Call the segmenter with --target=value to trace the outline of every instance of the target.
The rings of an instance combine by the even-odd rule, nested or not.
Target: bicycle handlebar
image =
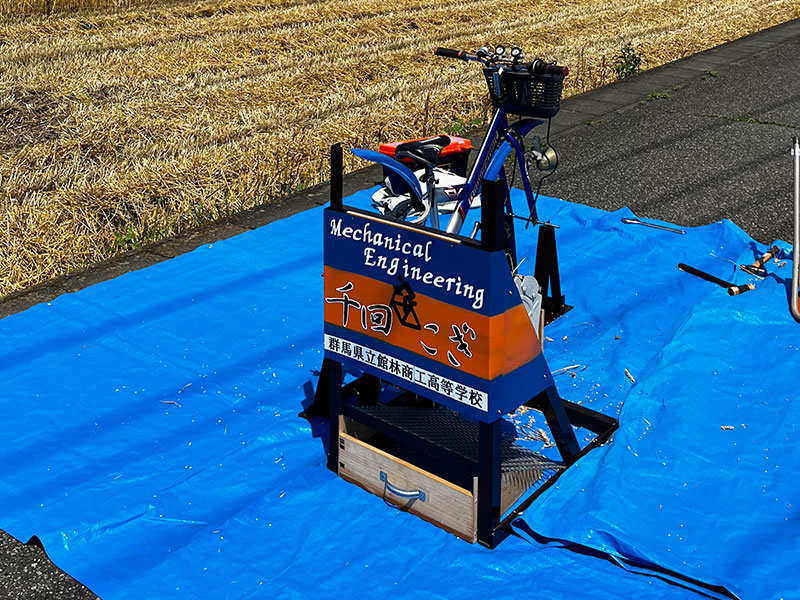
[[[529,68],[532,74],[539,75],[548,73],[567,76],[569,72],[569,68],[565,66],[560,66],[554,63],[546,63],[544,60],[536,58],[531,62]]]
[[[467,61],[471,59],[473,60],[477,60],[477,56],[471,56],[466,52],[452,49],[448,48],[436,47],[434,49],[434,55],[449,58],[454,58],[463,60]]]
[[[483,63],[487,66],[500,66],[509,67],[515,71],[529,70],[531,74],[538,75],[551,74],[567,76],[569,72],[568,67],[558,65],[554,62],[550,63],[538,58],[528,63],[520,63],[518,59],[511,59],[491,53],[488,49],[483,48],[476,54],[471,54],[465,51],[439,47],[434,47],[434,55],[449,58],[453,58],[468,61],[478,61]]]

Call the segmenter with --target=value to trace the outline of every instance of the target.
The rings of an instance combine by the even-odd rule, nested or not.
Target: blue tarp
[[[726,588],[742,598],[800,597],[797,424],[800,420],[795,377],[800,366],[800,328],[788,315],[786,282],[792,266],[767,265],[776,275],[756,283],[757,289],[737,297],[675,269],[681,261],[740,283],[754,279],[709,253],[747,263],[763,248],[727,220],[691,230],[684,236],[619,222],[628,209],[611,213],[541,197],[538,212],[561,226],[557,233],[564,294],[575,309],[548,327],[545,351],[551,370],[579,363],[585,370],[555,376],[561,395],[615,416],[624,405],[613,441],[582,458],[516,522],[517,533],[492,551],[465,543],[415,517],[397,511],[326,470],[322,447],[298,412],[322,360],[322,210],[311,210],[0,320],[0,436],[0,527],[22,540],[38,535],[52,560],[106,600],[128,598],[272,598],[339,597],[513,598],[544,594],[554,597],[701,597],[663,578],[682,577]],[[519,229],[519,256],[534,256],[535,233]]]

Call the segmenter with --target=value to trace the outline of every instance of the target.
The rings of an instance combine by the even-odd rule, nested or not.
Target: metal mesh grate
[[[398,428],[406,432],[473,461],[477,462],[479,453],[478,434],[478,425],[461,417],[453,411],[445,408],[428,408],[379,405],[375,406],[358,407],[358,410]],[[503,435],[501,443],[502,453],[502,470],[503,474],[525,471],[537,471],[543,474],[548,471],[557,471],[565,468],[562,463],[549,459],[533,451],[516,444],[512,436]]]

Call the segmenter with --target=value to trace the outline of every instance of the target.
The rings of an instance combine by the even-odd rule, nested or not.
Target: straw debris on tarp
[[[0,370],[3,380],[0,462],[0,527],[20,540],[38,535],[53,562],[106,600],[140,599],[143,590],[158,599],[281,598],[334,597],[521,598],[532,593],[551,598],[706,598],[719,585],[744,598],[792,598],[797,588],[794,565],[800,549],[796,472],[800,469],[796,432],[800,417],[795,374],[800,370],[796,323],[789,315],[781,275],[765,280],[751,293],[731,298],[675,269],[676,256],[704,256],[722,245],[740,262],[752,257],[752,239],[726,220],[666,240],[645,228],[619,235],[618,219],[632,215],[626,208],[610,213],[541,196],[539,213],[559,224],[559,266],[571,311],[547,326],[546,361],[554,369],[577,364],[590,365],[579,378],[558,377],[558,395],[620,419],[611,442],[586,454],[566,471],[512,524],[515,533],[493,551],[466,543],[417,517],[385,506],[379,499],[327,470],[322,442],[313,436],[329,424],[298,417],[314,389],[323,354],[322,209],[313,209],[0,319]],[[549,457],[559,457],[539,429],[553,439],[540,412],[522,408],[509,418],[523,427],[518,444]],[[535,255],[536,235],[518,235],[518,257]],[[599,278],[591,265],[608,264],[621,255],[641,258],[623,262]],[[594,327],[563,342],[561,336],[589,318]],[[764,357],[754,378],[753,357],[741,348],[758,348]],[[372,189],[347,201],[367,209]],[[511,199],[518,214],[525,206],[524,193],[514,190]],[[622,385],[624,368],[636,374],[637,385]],[[673,575],[683,588],[663,581]]]

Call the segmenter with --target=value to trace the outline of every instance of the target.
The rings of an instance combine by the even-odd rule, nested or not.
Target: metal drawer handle
[[[387,490],[396,496],[412,501],[417,499],[422,502],[426,502],[426,494],[421,490],[405,490],[397,487],[390,483],[388,479],[388,475],[384,472],[380,470],[380,479],[384,484],[384,498]]]

